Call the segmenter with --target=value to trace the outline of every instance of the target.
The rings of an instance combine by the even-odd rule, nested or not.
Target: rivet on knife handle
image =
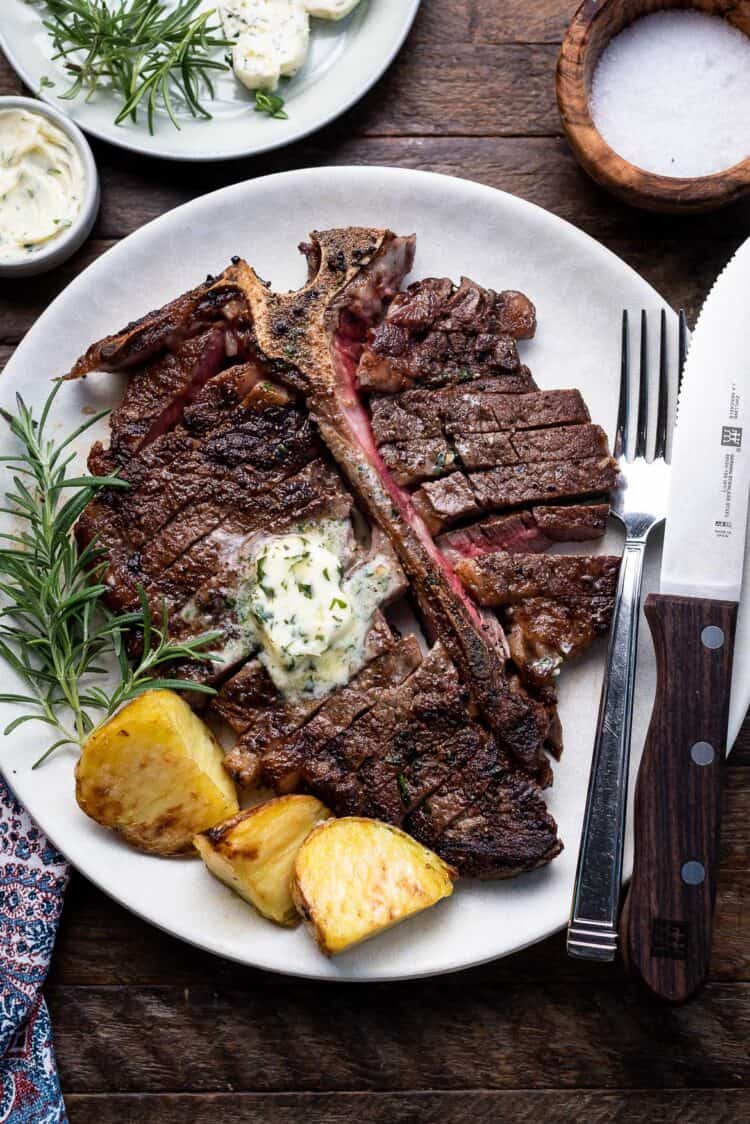
[[[685,597],[650,595],[644,607],[654,641],[657,663],[657,688],[655,702],[637,782],[634,808],[635,868],[622,920],[622,947],[627,964],[656,995],[673,1002],[684,1001],[703,983],[709,967],[719,848],[720,820],[737,603]]]

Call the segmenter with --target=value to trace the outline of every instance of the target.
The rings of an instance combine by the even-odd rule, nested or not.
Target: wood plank
[[[471,7],[471,35],[474,40],[489,43],[526,42],[560,42],[572,17],[579,6],[579,0],[522,0],[473,0]],[[451,2],[446,7],[453,7]]]
[[[595,1089],[577,1092],[524,1090],[519,1092],[463,1091],[454,1093],[418,1092],[373,1094],[369,1093],[275,1094],[233,1093],[174,1095],[69,1094],[66,1098],[71,1124],[216,1124],[216,1120],[230,1120],[235,1124],[328,1124],[349,1124],[356,1119],[372,1124],[453,1124],[495,1124],[502,1119],[517,1124],[534,1124],[541,1119],[548,1124],[564,1124],[584,1120],[589,1124],[652,1124],[657,1119],[663,1124],[732,1124],[750,1116],[750,1093],[741,1089],[704,1090],[639,1091],[615,1093]]]
[[[441,42],[416,34],[409,39],[387,74],[365,98],[358,108],[359,132],[371,135],[509,136],[528,135],[560,135],[562,131],[557,108],[554,80],[559,48],[556,44],[528,43]],[[429,72],[429,81],[421,78]]]
[[[290,152],[281,168],[328,163],[391,164],[465,176],[517,194],[568,219],[607,245],[652,282],[672,304],[684,306],[693,319],[712,281],[750,229],[750,201],[718,215],[660,221],[613,202],[579,170],[564,142],[555,139],[451,140],[444,139],[350,140],[343,138],[330,149],[317,143]],[[110,152],[110,160],[103,165],[105,203],[95,236],[70,263],[42,278],[0,283],[0,343],[17,342],[51,300],[81,269],[119,238],[189,198],[215,188],[221,181],[216,168],[192,169],[188,182],[180,166],[145,165],[127,154]],[[235,174],[238,181],[250,172],[250,165],[239,164]],[[260,160],[253,165],[254,174],[266,172],[271,166]]]
[[[189,987],[47,988],[62,1086],[71,1091],[108,1092],[320,1091],[322,1086],[329,1091],[482,1088],[617,1088],[634,1084],[643,1089],[710,1087],[745,1088],[750,1080],[750,1056],[744,1046],[750,1035],[750,985],[710,983],[693,1003],[673,1008],[649,1001],[634,985],[604,981],[581,987],[577,981],[494,981],[485,970],[480,987],[467,975],[373,987],[281,981],[276,976],[238,970],[228,985],[200,981]]]

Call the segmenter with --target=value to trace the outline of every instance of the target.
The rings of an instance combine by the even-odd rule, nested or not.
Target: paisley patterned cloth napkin
[[[40,990],[47,973],[69,875],[67,863],[34,824],[0,777],[0,1124],[64,1124],[67,1119],[56,1068],[49,1015]]]

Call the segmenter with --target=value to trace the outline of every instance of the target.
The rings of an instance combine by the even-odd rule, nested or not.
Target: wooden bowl
[[[628,203],[648,210],[667,212],[694,212],[710,210],[731,203],[750,191],[750,156],[731,168],[709,175],[691,178],[670,177],[648,172],[626,161],[607,144],[595,126],[589,108],[590,89],[596,64],[611,39],[639,17],[664,9],[693,8],[709,14],[722,16],[750,37],[750,0],[584,0],[569,28],[562,45],[557,71],[557,99],[566,135],[578,161],[594,180]]]

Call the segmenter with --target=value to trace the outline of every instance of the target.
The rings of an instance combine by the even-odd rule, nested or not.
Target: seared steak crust
[[[517,393],[533,386],[526,371],[521,368],[515,339],[533,336],[535,329],[535,308],[523,294],[510,291],[498,294],[464,278],[457,289],[448,278],[416,282],[393,299],[384,320],[375,330],[361,357],[357,372],[358,383],[364,389],[392,392],[418,384],[431,387],[498,375],[507,379],[511,392]]]
[[[525,682],[537,686],[550,683],[558,673],[563,661],[583,651],[595,638],[608,630],[614,607],[621,559],[608,556],[570,556],[508,553],[504,551],[458,560],[456,570],[480,603],[502,607],[511,655]]]
[[[448,388],[438,391],[412,390],[392,397],[376,396],[371,399],[372,428],[378,446],[388,443],[402,444],[418,438],[446,436],[452,438],[475,434],[590,423],[590,416],[578,390],[535,391],[522,394],[506,394],[497,391],[495,381],[478,388]]]
[[[413,503],[422,518],[433,533],[437,533],[454,523],[477,516],[481,513],[531,503],[542,503],[570,497],[594,496],[608,493],[615,484],[617,473],[616,463],[610,456],[575,461],[523,463],[466,475],[457,472],[442,479],[425,483],[414,494]]]
[[[495,606],[509,605],[533,597],[549,597],[555,599],[577,597],[613,597],[616,593],[620,561],[619,557],[599,556],[525,555],[497,552],[471,559],[463,559],[455,565],[459,575],[480,603]]]
[[[344,731],[359,713],[369,708],[384,691],[406,678],[421,662],[420,646],[411,638],[394,643],[390,634],[386,635],[381,625],[375,631],[371,660],[345,687],[324,699],[288,702],[273,689],[257,695],[258,707],[245,710],[243,735],[225,759],[225,765],[239,783],[246,784],[248,775],[255,779],[261,772],[282,792],[298,787],[302,766],[324,736],[331,737]],[[236,700],[240,692],[255,691],[256,674],[242,671],[223,690],[214,706],[221,712],[227,695]],[[234,683],[241,675],[242,683]]]
[[[347,725],[338,731],[321,709],[309,723],[310,736],[305,738],[306,725],[285,745],[286,754],[294,746],[293,756],[285,761],[284,768],[296,767],[306,787],[328,803],[337,814],[369,815],[402,826],[439,853],[455,853],[460,874],[505,877],[550,861],[561,849],[554,822],[546,811],[537,783],[498,749],[495,739],[466,712],[466,693],[444,649],[438,644],[400,684],[370,695],[363,713],[353,718],[351,706],[345,708]],[[480,817],[482,830],[472,849],[464,817]],[[513,850],[512,838],[519,836],[520,848]]]
[[[610,627],[615,599],[613,595],[571,597],[555,600],[543,597],[531,597],[508,607],[505,612],[508,640],[512,658],[527,683],[542,685],[552,682],[563,662],[581,653],[599,636],[606,634]]]

